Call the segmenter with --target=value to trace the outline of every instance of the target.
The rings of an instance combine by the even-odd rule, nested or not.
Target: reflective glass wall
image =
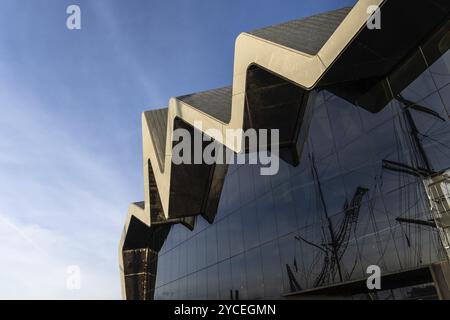
[[[450,167],[450,54],[447,43],[441,44],[444,37],[421,49],[390,78],[392,88],[419,64],[426,64],[420,75],[397,92],[392,92],[396,97],[378,113],[371,113],[325,90],[318,92],[311,109],[308,137],[301,156],[300,166],[294,167],[280,160],[280,172],[274,176],[261,176],[257,165],[230,165],[221,197],[218,213],[213,224],[209,224],[199,216],[193,232],[180,225],[174,225],[159,255],[156,284],[155,299],[244,299],[281,298],[288,293],[366,277],[366,268],[370,265],[379,265],[383,273],[401,271],[444,259],[438,234],[432,222],[423,182],[423,175],[436,173]]]

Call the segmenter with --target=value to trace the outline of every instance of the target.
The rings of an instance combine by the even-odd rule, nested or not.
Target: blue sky
[[[165,106],[170,97],[231,84],[235,37],[241,32],[353,4],[346,0],[172,0],[168,1],[138,0],[0,0],[0,298],[120,299],[120,287],[117,262],[118,244],[128,204],[143,199],[140,115],[142,111]],[[66,8],[71,4],[79,5],[82,12],[82,30],[66,29]],[[67,290],[67,266],[79,265],[81,273],[81,289]]]

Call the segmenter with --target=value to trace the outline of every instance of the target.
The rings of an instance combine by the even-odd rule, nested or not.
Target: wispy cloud
[[[127,204],[130,200],[130,194],[127,190],[126,180],[121,176],[119,167],[104,154],[85,148],[89,141],[65,130],[66,124],[60,119],[53,117],[45,111],[39,98],[32,94],[25,94],[14,85],[14,76],[10,75],[7,83],[0,78],[0,101],[0,252],[2,257],[0,267],[0,298],[120,298],[117,258],[117,245]],[[66,288],[67,267],[71,265],[77,265],[81,268],[82,284],[80,290],[70,290]]]

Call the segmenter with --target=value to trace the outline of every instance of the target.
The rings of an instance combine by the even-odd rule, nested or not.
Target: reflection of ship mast
[[[383,160],[383,168],[389,170],[408,174],[420,177],[429,177],[436,174],[431,165],[428,157],[423,147],[420,137],[421,134],[418,129],[410,110],[412,109],[432,116],[442,121],[446,121],[438,113],[431,109],[414,103],[406,99],[400,94],[395,99],[405,106],[402,110],[409,127],[411,136],[413,140],[413,147],[417,152],[420,162],[426,167],[424,168],[417,166],[411,166],[397,162],[387,160]]]
[[[347,249],[351,235],[351,231],[356,229],[360,208],[363,198],[367,193],[369,189],[358,186],[349,205],[347,200],[344,205],[344,216],[339,224],[334,226],[326,205],[325,198],[315,161],[314,156],[310,155],[313,178],[317,188],[316,193],[319,197],[319,201],[324,213],[323,217],[324,223],[322,239],[322,243],[311,242],[300,236],[295,236],[296,240],[318,249],[324,257],[320,272],[315,278],[313,287],[319,287],[331,281],[338,273],[340,281],[348,280],[349,275],[344,273],[342,267],[342,259]],[[430,180],[443,176],[443,172],[436,172],[432,166],[431,162],[422,143],[423,138],[431,138],[419,131],[414,119],[412,110],[416,111],[440,121],[446,121],[440,114],[431,109],[412,102],[399,95],[395,99],[403,105],[402,112],[408,131],[413,158],[410,164],[384,159],[382,163],[382,169],[401,173],[419,178],[422,182],[428,196],[434,202],[433,198],[428,192]],[[403,224],[422,226],[438,229],[441,234],[447,224],[450,229],[450,218],[436,218],[436,212],[432,211],[432,219],[420,219],[420,217],[397,217],[396,221]],[[286,265],[291,283],[291,291],[300,288],[291,269]],[[447,215],[450,216],[450,201],[446,201]],[[447,229],[448,245],[444,248],[450,248],[450,233]],[[450,190],[450,173],[447,178],[448,184],[448,190]],[[409,246],[411,246],[410,237],[405,234]],[[369,203],[369,211],[373,209]],[[380,250],[383,256],[385,251]]]
[[[398,172],[418,177],[422,179],[426,179],[437,174],[433,169],[421,141],[420,136],[421,134],[418,129],[410,110],[412,109],[422,113],[427,114],[440,120],[445,121],[439,114],[433,110],[410,101],[406,99],[399,93],[396,98],[397,101],[404,105],[402,110],[410,130],[409,132],[412,138],[413,144],[413,148],[417,151],[416,153],[419,157],[418,163],[424,165],[424,167],[417,165],[415,166],[388,160],[383,160],[383,168],[390,171]],[[396,220],[402,223],[407,223],[419,225],[433,226],[432,222],[423,220],[398,217]]]
[[[414,110],[421,113],[426,114],[439,120],[444,122],[446,121],[438,112],[405,99],[401,94],[397,94],[396,100],[405,106],[402,109],[402,110],[409,128],[409,132],[412,138],[412,146],[419,158],[416,166],[387,160],[383,160],[383,168],[390,171],[399,172],[417,177],[422,180],[427,198],[431,200],[430,212],[433,219],[425,220],[400,217],[396,219],[399,223],[404,223],[430,227],[438,229],[442,243],[447,252],[448,257],[450,257],[448,238],[450,235],[445,222],[448,218],[448,212],[445,210],[439,210],[439,206],[432,202],[448,202],[446,196],[437,191],[437,197],[434,190],[441,190],[440,187],[430,190],[432,179],[445,176],[444,172],[436,172],[433,168],[426,153],[421,141],[420,136],[425,137],[429,137],[425,134],[422,134],[418,129],[410,110]],[[443,179],[443,184],[446,184],[446,179]],[[424,169],[419,165],[425,165]]]
[[[314,180],[317,186],[320,199],[324,212],[324,214],[327,224],[329,235],[331,241],[327,241],[325,234],[324,237],[324,243],[320,245],[311,242],[299,236],[294,237],[297,240],[302,241],[321,250],[325,255],[321,271],[314,281],[314,287],[320,286],[329,281],[330,276],[334,277],[337,270],[340,282],[344,280],[343,273],[341,267],[341,261],[343,256],[347,249],[351,232],[356,226],[358,220],[361,203],[364,196],[369,189],[358,186],[355,192],[350,203],[346,200],[343,207],[344,213],[344,217],[336,232],[328,212],[322,188],[313,156],[311,156],[312,170]]]

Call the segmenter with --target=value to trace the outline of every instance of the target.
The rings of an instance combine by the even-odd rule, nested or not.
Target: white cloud
[[[72,255],[74,248],[71,244],[71,240],[58,233],[44,229],[36,225],[26,225],[18,224],[0,215],[0,251],[2,256],[0,278],[1,287],[0,294],[0,299],[112,299],[117,298],[118,287],[116,279],[117,275],[109,270],[102,270],[100,265],[98,269],[92,261],[73,259]],[[79,290],[69,290],[66,284],[69,275],[67,268],[71,265],[79,265],[81,273],[81,286]]]
[[[7,83],[0,81],[0,165],[0,298],[47,299],[101,299],[120,298],[120,282],[118,270],[117,249],[123,221],[131,194],[120,169],[109,159],[110,155],[87,148],[88,141],[80,135],[66,131],[64,122],[51,116],[37,97],[17,89],[12,75]],[[71,265],[78,265],[81,270],[82,281],[80,290],[67,290],[67,267]]]

